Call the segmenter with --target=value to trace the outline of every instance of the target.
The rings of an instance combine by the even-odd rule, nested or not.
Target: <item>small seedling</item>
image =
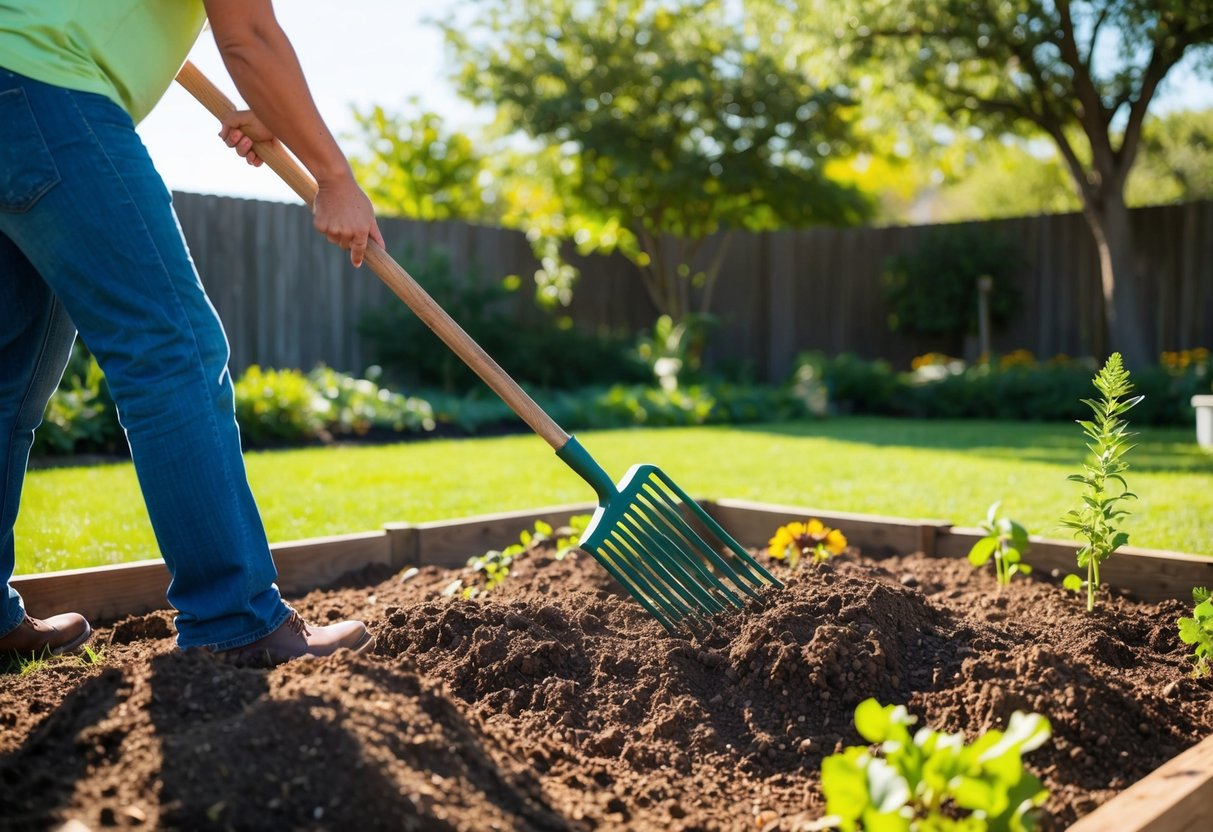
[[[828,813],[816,827],[851,830],[989,830],[993,832],[1032,830],[1035,826],[1034,809],[1042,805],[1049,794],[1037,777],[1023,769],[1022,755],[1041,746],[1052,735],[1049,720],[1038,714],[1012,713],[1005,731],[990,730],[966,746],[963,733],[950,734],[924,728],[911,735],[909,728],[915,721],[904,706],[882,706],[873,698],[860,703],[855,712],[855,728],[867,742],[879,745],[879,755],[867,746],[856,746],[826,758],[822,764],[822,788]]]
[[[32,654],[25,656],[12,656],[7,659],[7,666],[1,672],[15,672],[23,676],[32,675],[51,667],[64,666],[77,666],[82,667],[101,664],[105,658],[105,647],[94,649],[92,645],[86,644],[76,653],[54,656],[47,650],[40,655]]]
[[[1197,677],[1209,675],[1213,670],[1210,665],[1210,660],[1213,655],[1213,602],[1210,598],[1210,590],[1201,586],[1193,589],[1193,600],[1195,605],[1194,618],[1181,617],[1178,621],[1179,637],[1184,644],[1195,645],[1193,656],[1194,666],[1193,675]]]
[[[813,518],[804,523],[792,522],[777,529],[768,546],[768,554],[772,559],[786,561],[791,569],[796,569],[802,558],[808,558],[815,564],[825,563],[833,556],[842,553],[847,545],[847,540],[841,531],[827,527],[820,520]]]
[[[480,593],[492,590],[508,577],[513,560],[524,553],[536,550],[550,541],[554,543],[553,559],[560,560],[576,549],[581,534],[590,523],[591,515],[576,515],[571,517],[568,526],[555,529],[549,524],[541,520],[536,520],[532,530],[524,529],[520,534],[518,542],[507,547],[503,550],[492,550],[470,559],[467,565],[472,569],[485,575],[484,588],[468,587],[463,591],[463,597],[471,598]]]
[[[1093,611],[1095,594],[1100,584],[1100,565],[1117,549],[1128,542],[1129,535],[1116,526],[1129,512],[1120,505],[1124,501],[1137,498],[1129,489],[1122,474],[1129,468],[1123,457],[1133,446],[1128,444],[1128,424],[1120,417],[1143,399],[1142,395],[1125,399],[1132,390],[1128,371],[1124,369],[1120,353],[1113,353],[1093,381],[1101,396],[1098,400],[1083,400],[1095,413],[1092,421],[1079,420],[1094,458],[1084,464],[1082,474],[1069,475],[1068,480],[1083,484],[1082,505],[1063,516],[1061,523],[1087,542],[1077,552],[1078,567],[1088,570],[1085,582],[1077,575],[1067,576],[1063,585],[1068,589],[1087,587],[1087,612]]]
[[[1022,561],[1022,555],[1029,547],[1029,534],[1023,526],[1012,519],[998,516],[1000,502],[996,502],[989,507],[986,520],[980,526],[987,533],[972,548],[968,554],[969,561],[975,567],[982,567],[993,557],[999,586],[1008,586],[1015,574],[1029,575],[1033,569]]]

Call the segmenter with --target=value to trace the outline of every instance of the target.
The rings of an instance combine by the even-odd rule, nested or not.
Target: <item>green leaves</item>
[[[1194,617],[1190,618],[1184,617],[1178,620],[1179,637],[1184,644],[1193,645],[1195,649],[1192,656],[1194,663],[1193,676],[1209,675],[1213,670],[1210,666],[1210,658],[1213,654],[1213,601],[1207,588],[1198,587],[1193,589]]]
[[[988,533],[974,545],[968,555],[969,562],[976,567],[984,566],[993,556],[995,563],[997,580],[1001,587],[1008,585],[1015,574],[1030,574],[1032,570],[1030,566],[1022,562],[1022,553],[1030,547],[1029,533],[1022,525],[1008,518],[998,517],[1000,502],[996,502],[989,507],[986,520],[981,527]]]
[[[522,200],[515,206],[523,229],[580,243],[596,235],[603,251],[621,251],[639,266],[657,309],[679,322],[709,291],[720,265],[727,239],[709,240],[721,228],[761,230],[817,224],[854,224],[871,216],[872,206],[865,194],[826,175],[827,162],[851,151],[850,102],[845,89],[820,86],[809,73],[747,39],[721,0],[680,0],[658,4],[640,0],[621,0],[607,4],[557,0],[478,0],[467,14],[450,14],[442,25],[458,68],[456,84],[466,100],[495,109],[500,133],[539,146],[538,155],[556,154],[559,177],[545,177],[553,187],[549,196]]]
[[[966,746],[963,734],[951,734],[924,728],[911,735],[908,728],[914,721],[904,706],[882,706],[874,699],[865,700],[856,708],[855,725],[862,738],[880,746],[881,758],[866,747],[851,747],[822,761],[822,787],[827,805],[826,824],[844,830],[920,830],[974,830],[1031,830],[1036,825],[1032,810],[1042,805],[1048,794],[1037,778],[1023,769],[1022,755],[1041,746],[1052,735],[1049,720],[1038,714],[1013,713],[1005,731],[989,731]]]
[[[576,548],[580,535],[589,525],[591,514],[571,516],[568,526],[557,529],[543,520],[536,520],[531,530],[523,529],[520,533],[518,541],[502,550],[492,550],[468,560],[467,567],[485,576],[483,589],[471,585],[462,592],[464,598],[474,598],[482,592],[487,592],[498,586],[508,577],[512,563],[518,556],[538,549],[548,544],[553,544],[552,557],[559,561]]]
[[[1093,380],[1093,384],[1102,395],[1101,399],[1083,399],[1096,416],[1092,421],[1080,420],[1092,458],[1083,467],[1083,473],[1068,476],[1068,480],[1082,485],[1081,506],[1067,512],[1061,519],[1061,525],[1074,531],[1076,536],[1086,541],[1077,554],[1078,567],[1087,569],[1088,612],[1093,610],[1095,593],[1100,585],[1099,566],[1117,549],[1128,543],[1129,534],[1117,527],[1120,520],[1130,513],[1120,504],[1137,496],[1128,489],[1123,473],[1129,467],[1123,458],[1130,449],[1128,426],[1121,416],[1142,400],[1142,396],[1125,398],[1133,388],[1119,353],[1113,353]],[[1074,589],[1073,581],[1083,582],[1077,576],[1066,576],[1066,589]]]

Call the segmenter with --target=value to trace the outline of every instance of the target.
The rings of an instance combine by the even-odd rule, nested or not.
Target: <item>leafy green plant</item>
[[[586,331],[573,325],[571,318],[539,311],[517,295],[518,278],[493,280],[475,268],[457,269],[444,249],[433,248],[423,253],[407,246],[398,256],[423,287],[462,327],[487,352],[522,385],[548,389],[569,389],[586,385],[649,381],[649,368],[633,354],[633,339],[620,333]],[[451,395],[483,390],[483,383],[456,355],[440,343],[426,325],[403,304],[391,303],[368,311],[359,322],[359,330],[392,385],[441,389]]]
[[[50,399],[41,425],[36,434],[32,454],[68,454],[92,451],[110,453],[119,449],[124,443],[124,435],[103,374],[94,357],[78,339],[74,345],[64,374],[57,389]]]
[[[969,561],[975,567],[982,567],[993,558],[998,582],[1002,586],[1008,586],[1015,574],[1029,575],[1033,569],[1021,560],[1030,545],[1028,532],[1022,525],[1012,519],[998,516],[1000,501],[992,504],[989,508],[986,519],[980,526],[987,534],[973,546],[968,554]]]
[[[475,597],[482,592],[491,591],[508,577],[513,560],[525,553],[532,552],[551,544],[553,558],[560,561],[576,548],[581,534],[590,523],[591,515],[576,515],[571,517],[568,526],[557,528],[542,520],[536,520],[532,529],[522,531],[517,542],[501,550],[492,550],[469,559],[467,566],[476,572],[483,573],[485,578],[483,587],[468,586],[463,593],[465,598]]]
[[[924,728],[911,735],[909,728],[915,721],[904,706],[882,706],[873,698],[859,704],[854,721],[859,734],[870,743],[879,744],[879,755],[866,746],[856,746],[826,758],[822,765],[822,789],[826,799],[827,816],[821,820],[824,828],[894,832],[1027,831],[1035,828],[1034,810],[1043,804],[1048,794],[1037,777],[1023,769],[1022,755],[1041,746],[1052,735],[1048,719],[1038,714],[1012,713],[1005,731],[989,730],[967,745],[963,734],[950,734]]]
[[[1210,658],[1213,654],[1213,602],[1210,598],[1209,588],[1198,587],[1193,589],[1194,618],[1182,617],[1178,620],[1179,637],[1184,644],[1195,645],[1193,656],[1194,663],[1193,676],[1209,675],[1213,670],[1210,665]]]
[[[1118,548],[1128,542],[1129,535],[1117,527],[1121,519],[1130,513],[1120,504],[1137,496],[1129,490],[1123,474],[1129,467],[1123,456],[1133,447],[1127,443],[1134,434],[1127,433],[1128,423],[1120,417],[1142,400],[1141,396],[1126,398],[1132,390],[1129,373],[1124,367],[1119,353],[1113,353],[1094,379],[1094,385],[1101,395],[1100,399],[1083,399],[1093,412],[1094,420],[1078,420],[1088,440],[1087,446],[1094,457],[1083,465],[1083,473],[1071,475],[1067,479],[1083,485],[1082,505],[1063,516],[1061,523],[1086,541],[1077,554],[1078,567],[1086,567],[1087,609],[1093,611],[1096,592],[1100,584],[1100,565]],[[1065,588],[1073,589],[1078,575],[1066,577]]]

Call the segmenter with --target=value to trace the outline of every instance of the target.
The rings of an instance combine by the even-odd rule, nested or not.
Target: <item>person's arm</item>
[[[293,47],[275,18],[270,0],[204,0],[215,41],[235,85],[256,116],[239,110],[223,120],[227,142],[248,158],[252,140],[265,141],[277,137],[295,154],[317,181],[318,191],[313,207],[316,228],[333,242],[350,251],[353,265],[361,265],[368,238],[383,245],[370,202],[354,179],[350,166],[316,108]]]

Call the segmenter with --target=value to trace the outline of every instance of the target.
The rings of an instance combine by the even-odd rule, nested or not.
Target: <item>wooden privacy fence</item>
[[[373,359],[357,330],[365,311],[400,302],[367,270],[353,270],[346,255],[312,229],[310,213],[301,205],[175,193],[176,209],[202,278],[227,328],[236,373],[251,364],[308,369],[319,362],[359,374]],[[956,351],[952,341],[889,332],[881,278],[888,257],[914,248],[930,226],[823,229],[733,235],[711,309],[720,322],[708,360],[749,366],[769,381],[783,380],[800,351],[851,352],[904,367],[913,356],[932,350]],[[980,223],[989,233],[1017,241],[1028,264],[1018,277],[1024,305],[1016,319],[992,337],[995,351],[1025,348],[1039,356],[1088,354],[1101,314],[1099,269],[1094,243],[1081,215],[1067,213]],[[1149,309],[1147,340],[1158,351],[1213,345],[1213,201],[1133,210],[1143,284],[1142,299]],[[427,223],[385,218],[380,224],[390,251],[400,257],[408,243],[419,257],[435,246],[447,250],[456,276],[474,272],[489,280],[516,273],[528,281],[538,265],[522,233],[455,222]],[[582,272],[569,313],[580,328],[635,331],[650,326],[657,315],[633,266],[620,256],[572,258]],[[536,315],[527,287],[517,293],[511,313],[521,326]]]

